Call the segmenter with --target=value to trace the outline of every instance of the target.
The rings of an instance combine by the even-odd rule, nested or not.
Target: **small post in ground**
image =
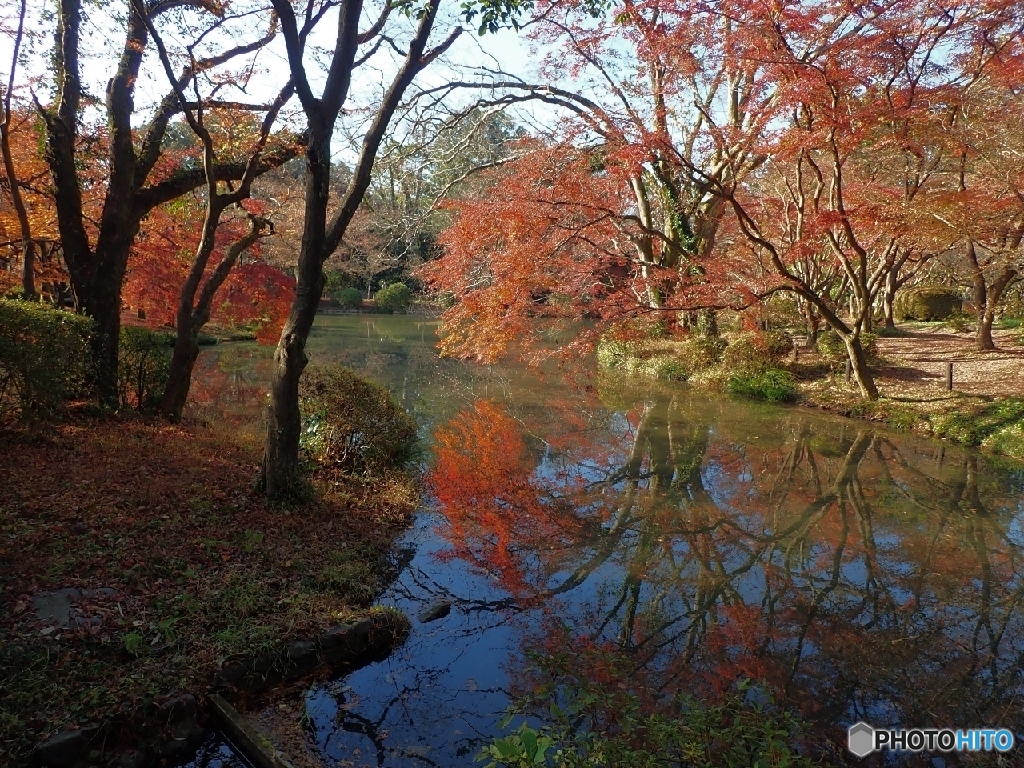
[[[848,358],[846,364],[846,382],[851,384],[852,378],[852,363]]]
[[[952,361],[947,363],[946,378],[946,391],[953,391],[953,365]]]

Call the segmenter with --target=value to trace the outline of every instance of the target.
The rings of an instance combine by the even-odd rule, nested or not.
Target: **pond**
[[[311,750],[328,766],[467,766],[495,734],[509,701],[554,675],[640,690],[650,698],[681,692],[711,702],[747,678],[810,724],[805,743],[842,762],[846,727],[859,720],[886,726],[1005,727],[1023,733],[1024,584],[1024,467],[942,444],[796,408],[769,407],[652,384],[622,386],[569,369],[540,376],[516,365],[485,367],[435,358],[435,322],[409,317],[319,317],[309,347],[313,362],[341,362],[384,384],[419,421],[430,449],[425,506],[401,544],[409,563],[381,599],[414,617],[409,640],[386,660],[308,690],[299,711]],[[207,352],[196,407],[239,413],[259,400],[270,352],[250,345],[224,345]],[[425,622],[415,617],[444,602],[452,607],[447,615]],[[194,764],[217,765],[221,758],[201,758]]]

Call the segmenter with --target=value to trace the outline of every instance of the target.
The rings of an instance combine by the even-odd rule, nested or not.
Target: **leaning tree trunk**
[[[860,340],[859,334],[850,334],[843,338],[851,364],[853,376],[863,397],[869,400],[878,400],[879,394],[867,361],[867,357]]]

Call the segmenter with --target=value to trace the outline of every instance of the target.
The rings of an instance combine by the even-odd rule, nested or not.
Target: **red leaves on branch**
[[[182,287],[191,266],[202,221],[200,204],[181,200],[176,205],[159,208],[145,221],[131,259],[123,293],[124,302],[131,310],[143,310],[149,325],[173,325]],[[271,344],[279,334],[294,294],[294,279],[260,260],[258,242],[236,265],[216,297],[211,319],[214,323],[228,327],[255,326],[258,340]],[[218,247],[207,268],[207,275],[215,270],[227,248],[245,232],[245,219],[227,219],[218,230]],[[247,200],[244,207],[252,213],[259,213],[267,207],[261,200]]]

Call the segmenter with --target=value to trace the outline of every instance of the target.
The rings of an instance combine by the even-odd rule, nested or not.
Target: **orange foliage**
[[[133,310],[144,310],[148,325],[174,325],[181,288],[191,268],[202,220],[201,202],[194,199],[184,199],[174,204],[156,209],[145,222],[133,250],[122,296],[125,304]],[[258,339],[266,344],[276,341],[294,295],[294,279],[259,260],[258,243],[233,269],[215,300],[211,320],[223,326],[256,325]],[[226,248],[244,232],[244,220],[236,218],[224,221],[218,231],[218,247],[207,266],[207,276],[215,270]]]

